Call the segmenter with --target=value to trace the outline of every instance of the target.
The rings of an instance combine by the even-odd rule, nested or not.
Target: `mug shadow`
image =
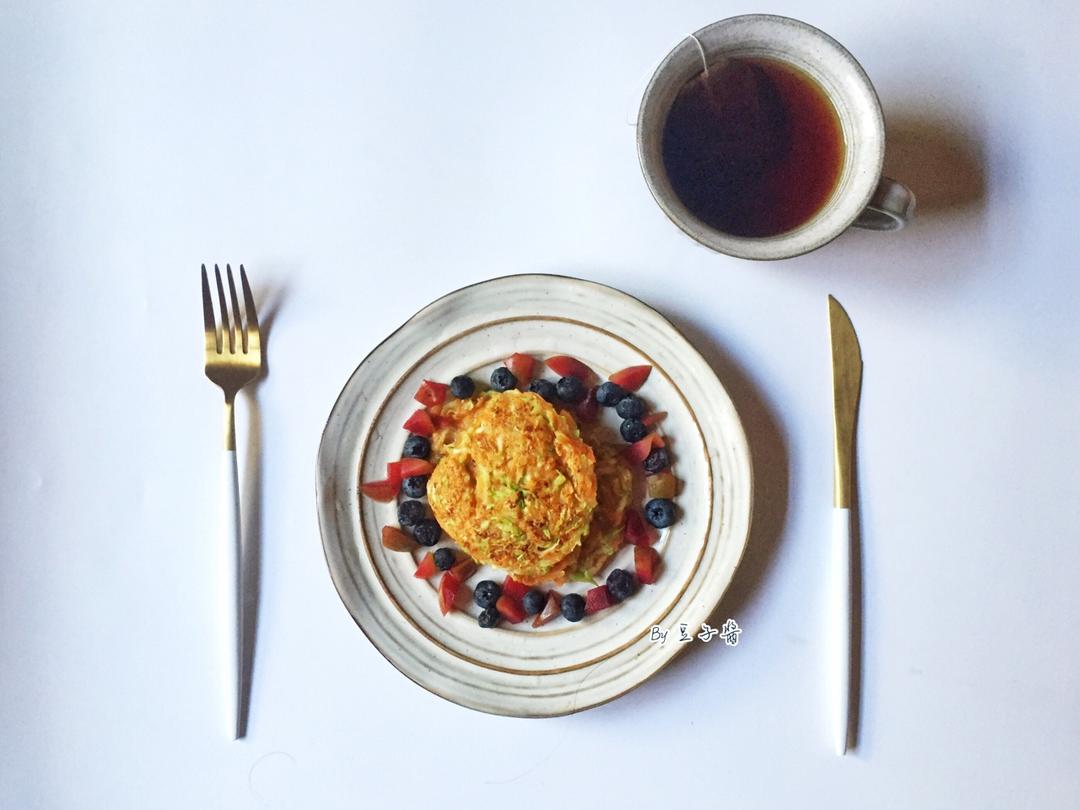
[[[244,597],[241,609],[241,654],[238,728],[240,737],[246,736],[249,720],[261,585],[261,568],[263,537],[263,523],[262,519],[264,446],[261,412],[257,398],[257,389],[270,374],[267,349],[284,293],[284,288],[260,291],[257,287],[254,292],[258,310],[262,353],[262,373],[253,383],[240,391],[248,416],[244,471],[241,498],[242,529],[241,534],[241,569],[243,576],[242,592]]]
[[[699,326],[681,317],[664,314],[702,355],[722,381],[734,404],[747,436],[753,466],[754,494],[750,532],[742,559],[729,586],[707,622],[718,628],[728,618],[738,618],[761,590],[778,551],[787,517],[789,497],[789,453],[783,432],[771,408],[746,372]],[[657,680],[675,676],[700,654],[697,650],[711,645],[692,643],[657,675]]]
[[[884,233],[851,227],[832,244],[805,256],[807,266],[817,267],[834,278],[839,271],[867,276],[867,268],[874,268],[874,283],[883,278],[899,283],[949,282],[978,267],[985,247],[986,211],[989,186],[985,148],[973,126],[941,113],[921,111],[912,104],[888,116],[886,127],[886,152],[883,173],[907,185],[916,196],[916,215],[904,230]],[[842,248],[848,256],[844,262],[836,263],[834,251]],[[927,261],[927,250],[935,251],[934,261]]]
[[[926,221],[978,212],[984,206],[987,189],[984,149],[980,141],[955,120],[920,116],[916,113],[904,111],[888,118],[886,141],[885,173],[907,184],[917,195],[917,216]]]

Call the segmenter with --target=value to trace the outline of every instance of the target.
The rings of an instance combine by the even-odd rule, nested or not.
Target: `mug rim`
[[[884,164],[884,120],[879,97],[869,77],[861,65],[844,46],[824,31],[795,18],[770,14],[745,14],[723,18],[701,28],[677,42],[663,58],[651,76],[641,99],[636,124],[636,142],[640,167],[651,195],[668,218],[690,238],[714,251],[739,258],[763,261],[796,257],[818,249],[834,240],[854,223],[870,202],[882,175]],[[864,176],[866,168],[871,168],[870,177],[856,178],[862,187],[856,197],[849,194],[837,203],[847,209],[846,214],[818,233],[811,235],[814,224],[821,225],[821,215],[834,204],[828,203],[805,223],[792,230],[766,237],[744,237],[726,233],[704,222],[685,206],[674,191],[659,187],[658,174],[671,185],[661,159],[658,163],[648,152],[644,128],[646,117],[657,102],[658,85],[674,68],[673,61],[692,37],[700,39],[717,28],[729,26],[736,22],[751,24],[757,22],[796,28],[822,43],[840,59],[866,94],[874,114],[871,143],[859,143],[860,148],[874,150],[860,163]],[[837,94],[826,90],[831,103],[839,108]],[[842,184],[851,169],[845,168],[838,181]],[[660,138],[670,107],[659,124]],[[777,52],[782,55],[785,50],[782,46]]]

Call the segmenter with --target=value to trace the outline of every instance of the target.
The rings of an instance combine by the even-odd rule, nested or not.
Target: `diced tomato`
[[[590,368],[576,359],[565,355],[559,355],[548,358],[545,363],[550,369],[561,377],[568,376],[572,376],[587,382],[593,373]]]
[[[657,412],[653,412],[643,417],[641,421],[647,426],[651,426],[656,424],[661,421],[667,416],[667,412],[663,411],[659,411]]]
[[[444,384],[425,379],[414,396],[414,399],[426,407],[441,405],[445,400],[449,386]]]
[[[506,366],[520,383],[526,385],[532,379],[532,375],[535,363],[535,358],[529,355],[520,353],[514,353],[511,357],[506,360]]]
[[[442,577],[440,581],[438,590],[439,596],[439,605],[441,612],[445,615],[454,608],[461,585],[461,583],[453,573],[452,571],[447,571]]]
[[[416,545],[415,541],[408,535],[399,528],[387,525],[382,528],[381,533],[382,546],[394,551],[411,551]]]
[[[454,565],[450,570],[452,571],[459,581],[464,582],[476,572],[477,564],[472,559],[463,555]]]
[[[525,617],[525,611],[519,600],[504,593],[496,602],[496,608],[502,617],[508,621],[515,624],[521,622]]]
[[[593,614],[609,607],[613,604],[610,594],[606,585],[602,585],[586,591],[586,598],[585,611],[587,615]]]
[[[504,581],[502,588],[502,593],[520,601],[531,588],[531,586],[525,585],[515,580],[508,576]]]
[[[653,539],[640,512],[635,509],[632,509],[627,512],[624,528],[624,540],[629,544],[637,546],[651,546]]]
[[[561,614],[561,597],[556,591],[550,591],[544,609],[533,619],[532,627],[539,627],[549,622]]]
[[[629,367],[614,373],[608,379],[615,383],[628,392],[633,392],[638,390],[644,383],[650,374],[652,367],[647,365]]]
[[[643,462],[654,448],[664,446],[664,441],[657,433],[650,433],[640,440],[627,447],[624,452],[624,456],[631,464],[639,464]]]
[[[656,549],[650,546],[637,546],[634,550],[635,569],[638,580],[643,584],[651,584],[656,582],[660,561],[660,557]]]
[[[599,406],[596,395],[597,389],[594,385],[589,391],[585,399],[575,407],[575,414],[579,421],[590,422],[596,418],[599,410]]]
[[[423,409],[419,409],[412,414],[402,427],[415,435],[431,436],[434,432],[434,424],[430,415]]]
[[[406,458],[398,462],[400,475],[402,479],[417,476],[426,476],[432,473],[434,467],[428,460],[413,458]]]
[[[435,575],[439,570],[435,563],[433,553],[429,552],[425,556],[421,561],[414,575],[417,578],[424,579],[428,579]]]
[[[400,481],[396,483],[389,480],[378,481],[361,483],[360,489],[363,494],[377,501],[384,502],[392,501],[396,496],[398,492]]]

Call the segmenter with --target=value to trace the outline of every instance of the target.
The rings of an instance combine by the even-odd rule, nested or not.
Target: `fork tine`
[[[219,266],[215,263],[215,272],[221,319],[221,341],[222,351],[224,351],[224,338],[226,334],[228,338],[228,351],[231,353],[235,352],[235,341],[225,297]]]
[[[241,263],[240,268],[240,275],[246,311],[245,316],[247,327],[247,331],[253,340],[258,341],[260,337],[257,313],[252,293],[249,284],[244,267]]]
[[[239,305],[233,274],[231,270],[231,264],[227,264],[226,268],[226,272],[232,308],[232,315],[234,327],[234,333],[239,333],[239,340],[242,352],[247,354],[248,348],[248,343],[247,334],[241,324],[241,315]]]
[[[220,338],[217,328],[213,308],[212,298],[205,263],[201,267],[202,293],[205,337],[208,351],[212,341],[215,351],[221,352]]]

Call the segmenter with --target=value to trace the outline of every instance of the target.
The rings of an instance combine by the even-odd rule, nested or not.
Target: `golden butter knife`
[[[832,612],[831,623],[834,640],[832,662],[835,667],[836,725],[837,754],[844,755],[847,750],[850,719],[850,697],[852,663],[852,606],[851,569],[852,553],[851,510],[854,481],[853,476],[855,434],[862,373],[862,361],[859,343],[850,319],[838,301],[830,294],[828,304],[833,396],[834,445],[834,498],[833,539],[831,553],[834,580],[830,589]]]

